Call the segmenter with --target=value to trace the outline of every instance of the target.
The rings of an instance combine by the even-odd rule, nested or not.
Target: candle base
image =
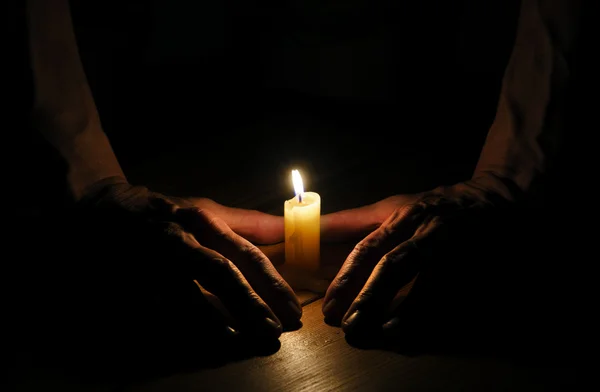
[[[281,275],[290,285],[294,291],[307,291],[321,295],[325,294],[330,283],[330,280],[322,276],[320,270],[308,270],[302,266],[292,265],[286,263],[278,267],[278,270]]]

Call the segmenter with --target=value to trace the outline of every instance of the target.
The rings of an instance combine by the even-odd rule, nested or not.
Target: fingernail
[[[282,326],[279,323],[272,319],[267,317],[266,319],[265,317],[265,323],[268,329],[271,329],[273,333],[274,331],[278,336],[280,335],[282,330]]]
[[[395,317],[384,323],[382,327],[385,332],[392,331],[393,331],[399,328],[400,326],[400,319],[399,317]]]
[[[229,326],[226,326],[226,334],[229,336],[235,336],[239,335],[239,332],[233,328]]]
[[[361,317],[360,316],[360,311],[356,310],[348,317],[342,322],[342,326],[344,330],[344,332],[349,333],[350,333],[355,330],[357,325],[360,324]]]
[[[297,317],[297,318],[301,318],[303,312],[301,307],[295,302],[294,301],[290,301],[289,300],[288,305],[293,311]]]

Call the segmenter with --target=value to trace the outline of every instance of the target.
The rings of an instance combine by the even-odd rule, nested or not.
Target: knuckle
[[[382,234],[385,236],[392,236],[396,231],[397,233],[397,226],[394,224],[389,224],[391,225],[386,225],[381,227]]]
[[[382,257],[377,267],[378,272],[382,272],[388,268],[395,266],[399,264],[404,254],[399,252],[395,252],[393,253],[389,253]]]
[[[414,203],[412,212],[415,217],[422,217],[425,215],[438,215],[445,211],[445,208],[452,204],[451,200],[443,195],[433,193],[425,196],[418,200]]]
[[[212,257],[209,261],[212,272],[216,275],[222,278],[233,274],[233,269],[230,261],[222,257]]]
[[[384,268],[389,265],[389,264],[394,262],[395,257],[390,254],[385,254],[380,260],[377,266],[378,271],[379,270]]]
[[[389,224],[382,226],[383,233],[386,235],[390,235],[394,234],[399,230],[405,230],[407,227],[407,223],[410,227],[416,223],[421,221],[430,207],[425,203],[419,200],[398,208],[394,212]]]
[[[338,273],[338,274],[334,279],[330,286],[329,290],[336,293],[347,289],[349,283],[351,282],[353,274],[353,268],[348,268],[348,265],[345,265],[346,268]]]
[[[237,241],[226,233],[216,233],[223,238],[227,238],[229,242],[233,243],[233,244],[236,249],[236,253],[240,256],[239,258],[240,262],[247,263],[253,266],[264,264],[268,259],[262,252],[259,248],[252,244],[246,241]]]
[[[352,253],[357,254],[364,253],[372,248],[372,244],[370,244],[370,241],[362,241],[355,245],[355,246],[352,252]]]
[[[205,209],[197,206],[193,206],[185,209],[191,214],[197,215],[199,217],[203,219],[208,223],[211,223],[212,217],[209,212]]]
[[[204,218],[209,226],[218,234],[224,237],[230,237],[231,231],[229,227],[225,222],[225,221],[218,216],[215,215],[204,209],[202,212]]]
[[[230,244],[235,244],[236,242],[232,235],[216,225],[211,223],[212,235],[220,242]],[[247,250],[243,249],[244,253]]]
[[[195,205],[185,205],[178,210],[179,213],[189,218],[192,217],[196,219],[200,218],[200,220],[209,221],[211,217],[210,213],[206,210],[202,208]]]
[[[257,308],[261,308],[261,309],[266,307],[266,305],[260,296],[253,290],[249,290],[248,295],[250,300],[254,303]]]
[[[412,206],[411,213],[414,215],[419,215],[423,214],[427,212],[431,212],[438,203],[438,198],[433,196],[429,196],[416,201]]]
[[[368,301],[373,297],[374,293],[372,288],[370,287],[364,287],[361,291],[357,296],[355,300],[355,305],[359,306],[364,305],[364,303]]]
[[[216,235],[220,237],[229,237],[229,232],[227,224],[219,217],[213,213],[206,209],[197,206],[193,206],[185,209],[189,215],[187,216],[192,216],[194,221],[202,226],[207,228],[213,232]]]
[[[397,214],[397,221],[413,221],[419,219],[423,214],[429,210],[430,205],[422,199],[420,199],[398,209]]]
[[[327,299],[335,297],[338,293],[343,284],[342,277],[338,275],[331,283],[328,289],[327,288],[326,299]]]
[[[205,215],[205,211],[201,208],[197,206],[188,206],[190,207],[186,207],[185,210],[190,212],[191,213],[203,216]]]
[[[279,293],[286,293],[288,292],[288,288],[286,284],[280,279],[273,279],[271,283],[271,288],[275,291]]]
[[[376,245],[375,241],[371,240],[364,240],[355,245],[355,246],[348,258],[352,263],[360,259],[361,257],[375,249]]]
[[[183,231],[180,225],[174,222],[164,222],[162,230],[164,234],[165,234],[170,237],[180,237],[183,232]]]
[[[410,240],[405,241],[403,245],[401,250],[397,253],[398,256],[396,257],[404,255],[409,252],[419,250],[418,242],[414,239],[408,239]]]
[[[337,278],[334,285],[333,284],[333,289],[337,290],[341,290],[349,281],[350,279],[350,275],[348,274],[343,274]]]
[[[378,265],[378,270],[382,271],[388,268],[393,268],[403,263],[406,257],[417,249],[416,243],[412,240],[407,240],[399,247],[395,250],[389,253],[382,257]]]
[[[254,262],[255,263],[262,263],[265,261],[266,257],[257,247],[252,244],[249,243],[240,245],[241,249],[240,247],[242,253],[247,255],[250,261]]]

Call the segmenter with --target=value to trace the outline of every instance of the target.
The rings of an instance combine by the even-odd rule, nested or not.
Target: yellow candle
[[[285,255],[286,263],[291,267],[297,267],[306,270],[315,271],[319,268],[320,258],[320,220],[321,200],[320,195],[314,192],[304,192],[301,176],[297,170],[292,170],[292,176],[296,197],[284,202],[285,240]]]

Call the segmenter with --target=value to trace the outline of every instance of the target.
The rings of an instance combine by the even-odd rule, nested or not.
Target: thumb
[[[284,221],[283,217],[269,214],[258,211],[224,206],[210,199],[204,198],[189,198],[187,200],[197,207],[211,212],[218,216],[237,234],[256,244],[272,244],[284,241]]]

